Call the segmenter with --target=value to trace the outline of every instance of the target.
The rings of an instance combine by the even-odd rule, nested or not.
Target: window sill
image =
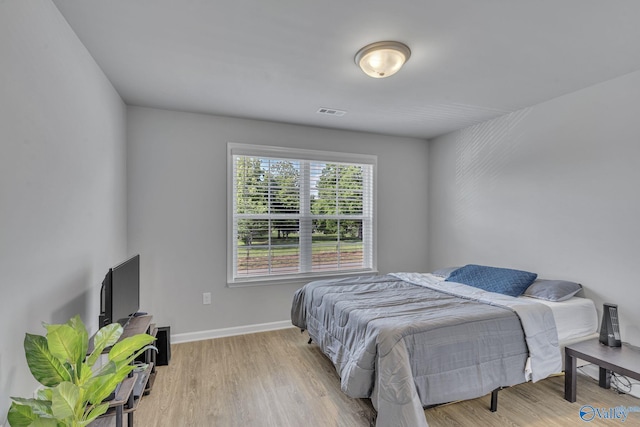
[[[378,274],[378,270],[375,269],[371,270],[362,270],[346,272],[340,272],[333,274],[324,273],[320,274],[298,275],[294,277],[281,276],[253,278],[227,282],[227,287],[232,288],[249,287],[275,285],[294,284],[305,284],[310,282],[319,280],[336,279],[344,278],[348,277],[367,276]]]

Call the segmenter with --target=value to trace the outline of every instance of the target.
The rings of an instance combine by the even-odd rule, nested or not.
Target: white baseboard
[[[176,334],[172,334],[170,338],[172,344],[183,343],[223,337],[241,335],[289,328],[293,326],[290,320],[282,321],[259,324],[234,327],[186,333]]]

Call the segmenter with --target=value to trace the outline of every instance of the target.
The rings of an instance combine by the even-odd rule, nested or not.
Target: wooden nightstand
[[[570,402],[576,402],[576,362],[577,358],[590,362],[599,366],[599,386],[605,388],[610,388],[611,378],[612,371],[640,381],[640,349],[623,343],[622,347],[609,347],[601,344],[598,339],[594,339],[569,345],[565,347],[565,399]]]

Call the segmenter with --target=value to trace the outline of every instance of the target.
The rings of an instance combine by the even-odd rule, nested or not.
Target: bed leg
[[[491,396],[491,403],[490,408],[491,412],[496,412],[497,410],[498,397],[498,393],[501,388],[500,387],[492,391]]]
[[[312,342],[312,338],[310,337],[307,343],[307,344],[311,344]]]

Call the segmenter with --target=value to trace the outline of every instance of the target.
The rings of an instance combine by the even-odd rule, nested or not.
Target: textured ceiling
[[[203,0],[52,0],[127,104],[422,138],[429,138],[490,119],[639,69],[640,3],[636,0],[411,0],[380,1],[238,0],[209,1]],[[412,48],[411,59],[399,73],[386,79],[369,79],[354,63],[354,55],[363,45],[382,40],[398,40]],[[320,107],[347,111],[342,117],[317,114]]]

